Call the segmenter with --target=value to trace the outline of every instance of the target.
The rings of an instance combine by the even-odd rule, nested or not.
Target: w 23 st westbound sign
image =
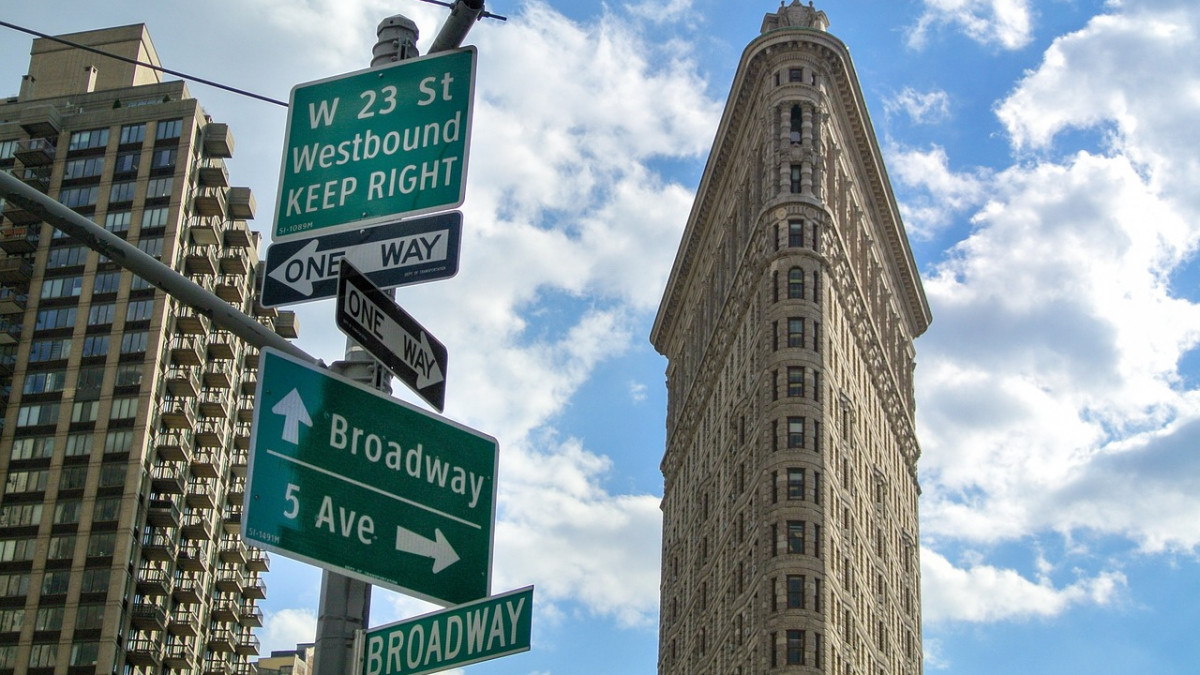
[[[400,216],[409,216],[457,208],[464,200],[477,50],[469,47],[300,85],[292,89],[272,241],[281,241],[353,228]]]
[[[469,602],[489,595],[496,497],[497,442],[493,438],[266,347],[262,352],[254,416],[245,511],[241,534],[251,544],[346,575],[445,605]]]

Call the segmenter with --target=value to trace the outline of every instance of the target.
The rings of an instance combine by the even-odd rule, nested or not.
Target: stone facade
[[[930,313],[846,46],[826,32],[826,14],[795,2],[764,18],[762,33],[744,52],[650,340],[668,360],[667,448],[663,459],[664,501],[659,672],[665,675],[745,675],[770,672],[915,675],[922,672],[916,464],[918,457],[913,396],[914,340],[930,325]]]

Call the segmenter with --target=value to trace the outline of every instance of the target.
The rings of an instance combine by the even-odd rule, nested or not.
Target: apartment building
[[[0,454],[0,674],[171,673],[218,675],[253,673],[268,557],[239,538],[255,384],[256,350],[186,306],[10,202],[0,208],[0,383],[3,387]],[[33,40],[29,68],[17,95],[0,101],[0,170],[8,171],[182,273],[283,336],[296,337],[295,315],[261,308],[255,302],[259,236],[247,226],[256,213],[250,189],[230,186],[227,165],[235,146],[229,126],[212,120],[181,81],[163,81],[156,50],[143,24],[59,36],[105,55],[44,38]]]

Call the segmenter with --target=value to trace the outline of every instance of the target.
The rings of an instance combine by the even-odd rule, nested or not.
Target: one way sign
[[[338,278],[336,322],[341,330],[358,343],[439,412],[444,408],[447,349],[381,290],[352,265],[343,260]]]
[[[415,219],[304,239],[275,243],[268,247],[261,299],[262,306],[269,307],[333,298],[337,291],[338,270],[343,259],[351,261],[374,285],[384,289],[449,278],[457,274],[461,241],[462,213],[455,211]]]

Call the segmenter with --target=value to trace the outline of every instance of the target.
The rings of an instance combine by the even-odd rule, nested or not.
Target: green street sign
[[[533,585],[525,588],[360,632],[356,642],[357,659],[360,666],[354,670],[357,675],[418,675],[466,665],[526,651],[531,648]]]
[[[295,86],[291,94],[272,241],[277,242],[357,228],[382,221],[457,208],[464,201],[477,52],[472,46]]]
[[[262,349],[254,414],[242,535],[249,542],[274,552],[443,605],[469,602],[489,595],[496,500],[497,441],[493,438],[271,349]]]

